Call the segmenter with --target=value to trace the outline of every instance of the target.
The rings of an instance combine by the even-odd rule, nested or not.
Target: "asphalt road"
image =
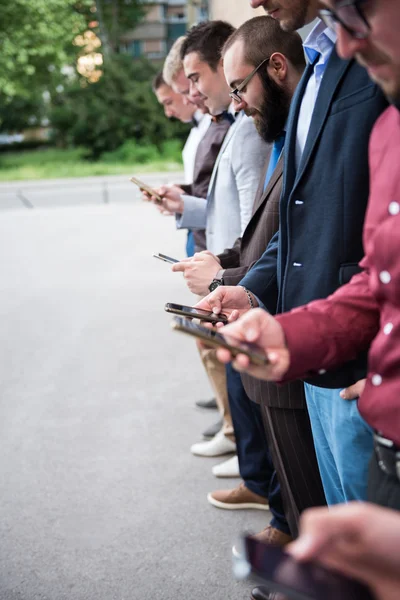
[[[160,216],[152,207],[142,203],[124,178],[108,178],[109,202],[102,201],[102,180],[0,185],[0,256],[0,600],[140,600],[146,599],[245,600],[252,584],[235,582],[231,572],[231,543],[242,529],[258,530],[267,524],[268,513],[253,511],[220,511],[207,503],[206,494],[222,485],[211,473],[211,467],[220,460],[192,457],[188,448],[217,416],[194,408],[195,399],[210,396],[210,389],[191,341],[171,330],[163,306],[166,301],[193,302],[180,276],[171,273],[168,265],[151,258],[154,251],[183,257],[184,233],[175,231],[172,218]],[[34,209],[18,199],[15,191],[21,190]],[[169,177],[164,175],[145,178],[154,184]],[[225,482],[225,487],[235,486],[237,479]]]

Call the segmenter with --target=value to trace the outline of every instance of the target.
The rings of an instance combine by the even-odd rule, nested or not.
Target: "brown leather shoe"
[[[252,535],[252,537],[266,544],[270,544],[283,547],[292,541],[293,539],[290,535],[286,534],[270,525],[257,534]],[[242,556],[239,546],[235,545],[232,548],[232,552],[234,557],[239,558]]]
[[[207,498],[210,503],[216,507],[230,510],[247,509],[253,509],[268,510],[269,507],[267,499],[249,490],[243,482],[237,487],[230,490],[218,490],[208,494]]]
[[[253,535],[252,537],[257,540],[264,543],[283,547],[292,541],[294,539],[289,535],[277,529],[270,525],[269,525],[259,533]]]

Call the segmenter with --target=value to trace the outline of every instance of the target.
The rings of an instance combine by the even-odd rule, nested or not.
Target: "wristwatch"
[[[208,288],[210,292],[212,292],[218,287],[222,285],[224,285],[223,275],[224,271],[224,269],[220,269],[222,270],[218,271],[215,277],[210,284]]]

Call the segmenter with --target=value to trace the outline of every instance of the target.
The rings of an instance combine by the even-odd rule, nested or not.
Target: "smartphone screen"
[[[160,253],[156,253],[158,254],[153,254],[153,257],[168,263],[173,264],[180,262],[179,260]]]
[[[329,570],[315,563],[299,563],[279,547],[262,543],[247,535],[244,539],[245,552],[242,558],[237,559],[234,571],[245,575],[250,574],[272,591],[280,592],[290,599],[297,600],[373,600],[373,595],[367,586],[353,579],[344,576],[334,571]],[[246,572],[244,565],[240,565],[240,561],[245,561],[248,567]]]
[[[195,337],[202,340],[205,344],[211,347],[222,347],[228,349],[234,357],[239,354],[244,354],[249,357],[251,362],[256,365],[261,366],[268,364],[268,359],[265,355],[261,353],[259,348],[250,344],[244,344],[239,342],[220,333],[215,329],[209,329],[195,323],[190,319],[181,317],[175,317],[172,323],[174,329]]]
[[[219,322],[226,323],[229,321],[226,315],[222,314],[217,315],[211,312],[193,307],[178,304],[170,303],[165,304],[165,311],[175,314],[181,315],[190,318],[196,318],[205,321],[215,323]]]

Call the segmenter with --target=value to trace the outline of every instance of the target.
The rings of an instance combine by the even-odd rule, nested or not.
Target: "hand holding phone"
[[[130,179],[131,182],[138,186],[140,190],[144,191],[151,196],[155,197],[158,204],[162,204],[162,197],[152,188],[137,178],[133,176]]]
[[[168,263],[173,264],[180,262],[179,260],[168,256],[161,253],[156,253],[152,256],[158,259]]]
[[[261,366],[268,364],[268,359],[264,354],[260,353],[259,349],[249,344],[244,344],[227,337],[220,333],[215,329],[209,329],[196,324],[191,319],[180,317],[175,317],[171,325],[173,329],[195,337],[201,340],[207,346],[214,348],[224,348],[229,350],[234,357],[240,354],[245,354],[254,365]]]
[[[286,598],[296,600],[373,600],[374,597],[368,587],[356,580],[345,576],[337,572],[321,566],[313,562],[301,563],[285,552],[282,548],[261,542],[250,536],[244,536],[243,541],[243,553],[234,560],[234,572],[237,577],[242,579],[250,575],[271,591],[281,592]]]
[[[170,313],[180,315],[192,319],[197,319],[215,324],[220,322],[225,324],[229,321],[225,314],[215,314],[211,312],[205,310],[197,309],[193,307],[178,304],[168,303],[165,306],[165,311]]]

